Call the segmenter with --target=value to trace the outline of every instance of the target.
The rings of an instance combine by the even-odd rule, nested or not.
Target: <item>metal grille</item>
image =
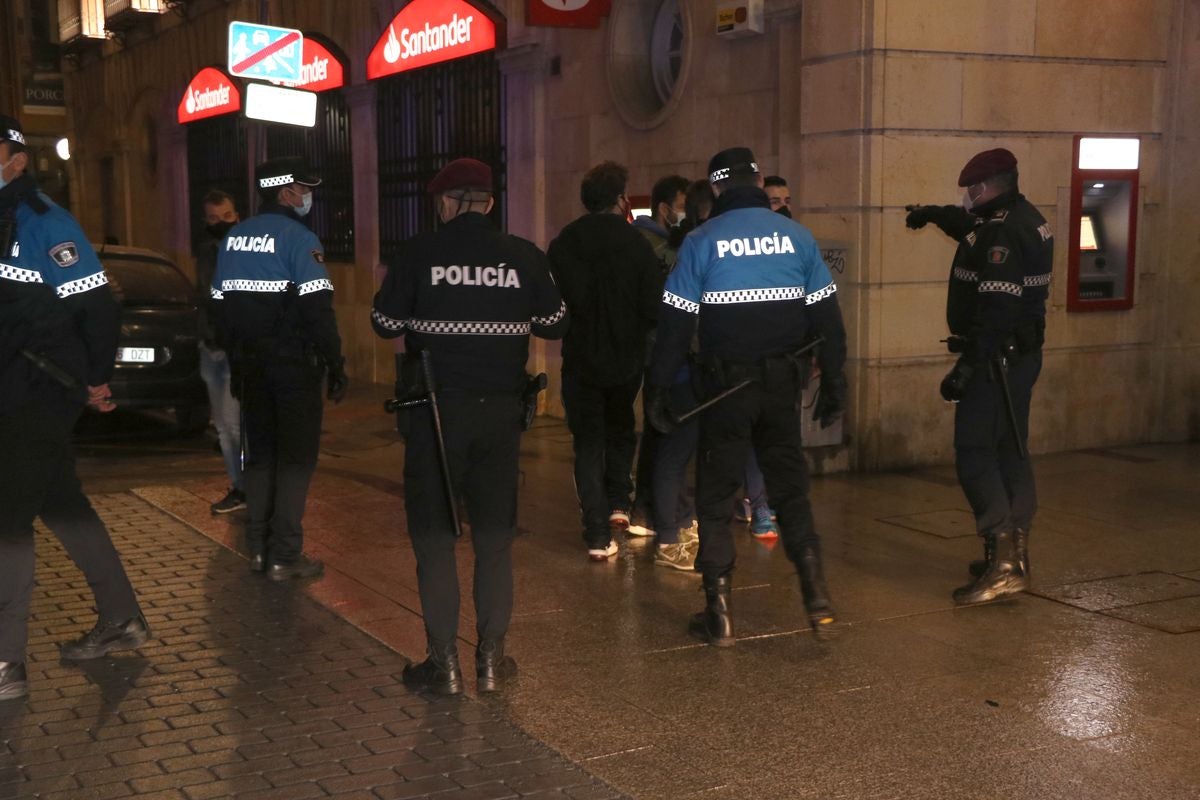
[[[458,157],[473,157],[488,163],[494,171],[497,193],[491,218],[503,227],[506,191],[503,82],[493,53],[488,52],[382,79],[378,86],[380,247],[384,261],[396,255],[403,241],[420,232],[435,228],[434,206],[425,192],[426,185],[443,165]]]
[[[190,241],[194,244],[204,241],[203,197],[212,189],[220,189],[233,196],[243,217],[248,216],[251,208],[247,173],[245,128],[239,115],[224,115],[189,123],[187,131]]]
[[[345,99],[340,91],[330,91],[319,95],[316,125],[311,129],[280,125],[266,125],[267,157],[303,156],[322,179],[322,185],[313,193],[313,205],[310,215],[312,228],[322,242],[328,259],[353,262],[355,256],[353,174],[351,159],[350,117]]]

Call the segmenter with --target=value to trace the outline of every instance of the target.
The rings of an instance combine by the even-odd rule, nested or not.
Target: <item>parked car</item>
[[[199,313],[192,283],[165,255],[147,249],[104,245],[96,249],[121,310],[121,327],[114,374],[109,384],[116,404],[127,409],[172,409],[180,432],[195,432],[207,426],[209,414],[206,390],[199,373],[198,331]]]

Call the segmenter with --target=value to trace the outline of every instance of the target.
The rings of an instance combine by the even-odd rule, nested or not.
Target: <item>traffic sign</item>
[[[232,21],[229,26],[228,49],[229,74],[239,77],[266,80],[296,81],[300,77],[302,61],[302,33],[298,30],[238,21]]]

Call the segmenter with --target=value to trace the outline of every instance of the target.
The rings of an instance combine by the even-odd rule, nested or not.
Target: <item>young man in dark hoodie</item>
[[[647,334],[655,325],[663,284],[660,262],[645,237],[627,222],[630,205],[626,192],[628,169],[613,162],[605,162],[588,171],[581,184],[581,199],[588,212],[565,227],[548,249],[551,269],[572,320],[563,342],[562,392],[567,419],[574,441],[576,483],[589,559],[604,562],[618,551],[612,532],[628,529],[633,458],[636,445],[634,403],[641,387]]]

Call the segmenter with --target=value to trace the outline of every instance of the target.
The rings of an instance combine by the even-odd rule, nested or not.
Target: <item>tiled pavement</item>
[[[57,643],[86,629],[95,621],[88,586],[51,535],[38,533],[38,587],[35,594],[28,662],[31,691],[29,700],[0,703],[0,799],[93,800],[128,797],[189,800],[228,797],[255,800],[325,797],[385,800],[422,797],[459,800],[519,797],[615,798],[621,795],[499,717],[488,705],[468,698],[434,699],[408,692],[399,680],[406,660],[290,586],[277,586],[249,574],[242,559],[130,494],[109,494],[92,498],[111,530],[139,593],[156,638],[139,651],[79,664],[59,662]]]

